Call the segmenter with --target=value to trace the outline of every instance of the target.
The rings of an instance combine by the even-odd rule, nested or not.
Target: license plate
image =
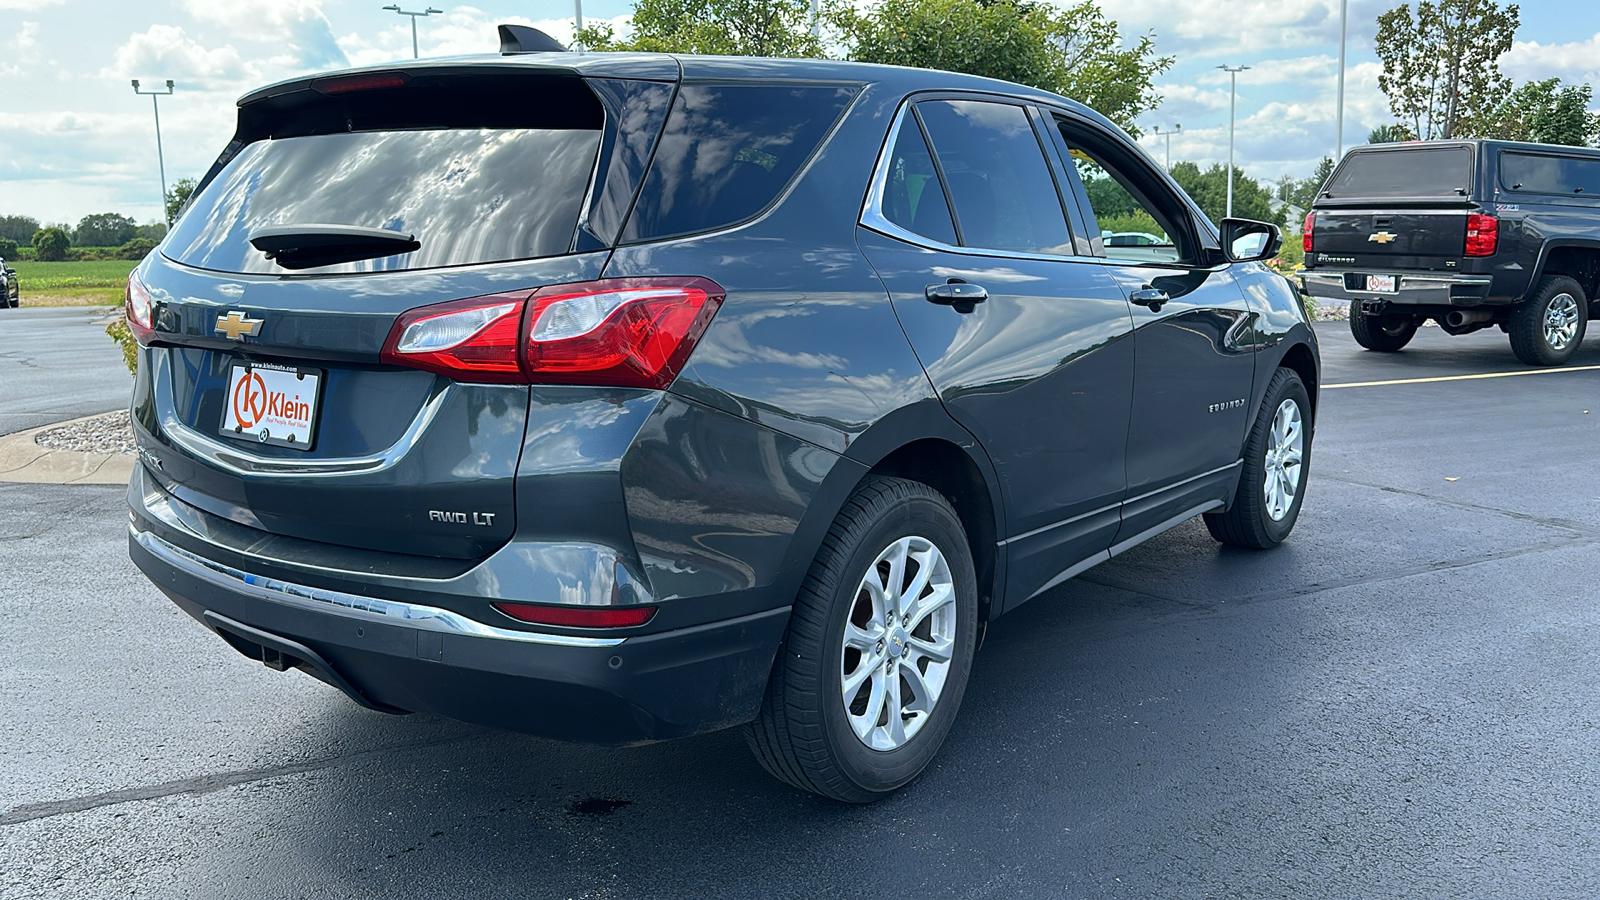
[[[1397,293],[1396,279],[1395,275],[1366,275],[1366,290],[1373,292],[1388,293]]]
[[[314,443],[321,371],[317,370],[257,363],[236,363],[230,367],[221,431],[225,437],[309,451]]]

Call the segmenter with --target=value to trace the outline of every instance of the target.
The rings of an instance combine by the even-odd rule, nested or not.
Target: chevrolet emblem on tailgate
[[[1397,239],[1397,234],[1384,231],[1380,231],[1369,235],[1368,241],[1387,245]]]
[[[264,320],[250,318],[240,311],[231,311],[224,316],[219,316],[216,322],[215,331],[222,334],[231,339],[242,341],[245,336],[254,336],[258,334]]]

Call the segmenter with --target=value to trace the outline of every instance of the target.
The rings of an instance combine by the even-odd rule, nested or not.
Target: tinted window
[[[1396,150],[1358,152],[1347,158],[1334,174],[1325,189],[1330,198],[1434,197],[1464,196],[1471,191],[1472,151],[1467,147],[1415,147]]]
[[[855,94],[855,88],[774,84],[685,84],[680,88],[637,202],[625,230],[624,241],[633,242],[712,230],[736,224],[757,214],[775,199],[813,153]]]
[[[183,263],[221,271],[275,273],[286,271],[248,244],[253,231],[271,225],[334,224],[382,228],[414,234],[421,247],[415,252],[318,268],[317,272],[366,271],[433,267],[558,255],[568,252],[596,157],[600,130],[510,129],[463,129],[339,133],[258,141],[242,149],[192,203],[166,242],[164,253]]]
[[[958,241],[945,195],[933,167],[932,158],[915,117],[907,116],[903,120],[891,157],[882,210],[886,219],[912,232],[946,244],[955,245]]]
[[[1049,168],[1025,110],[1014,105],[973,101],[931,101],[917,106],[942,170],[954,208],[957,229],[963,245],[989,249],[1067,255],[1072,253],[1066,222]]]
[[[1169,212],[1147,198],[1151,196],[1140,186],[1138,166],[1114,151],[1103,151],[1091,141],[1083,141],[1066,122],[1058,122],[1092,214],[1104,254],[1107,258],[1146,263],[1172,263],[1185,258],[1175,237],[1181,233]]]
[[[1600,196],[1600,159],[1582,159],[1515,153],[1502,153],[1500,157],[1501,183],[1506,189],[1549,194],[1578,194]]]

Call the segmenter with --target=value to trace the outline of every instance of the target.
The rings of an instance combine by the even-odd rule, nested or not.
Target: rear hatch
[[[1312,249],[1307,265],[1385,269],[1445,269],[1445,261],[1463,258],[1470,214],[1479,209],[1472,200],[1474,149],[1468,144],[1437,145],[1401,144],[1351,152],[1330,178],[1314,204],[1311,215]]]
[[[488,555],[514,532],[514,478],[523,440],[529,387],[487,369],[454,376],[387,360],[403,313],[430,305],[492,296],[516,305],[543,286],[598,279],[668,108],[673,86],[667,81],[586,79],[558,69],[477,66],[359,73],[288,83],[242,100],[238,132],[163,245],[135,274],[129,307],[147,301],[151,310],[135,403],[145,457],[167,489],[202,509],[276,534],[392,552],[464,559]],[[619,141],[618,122],[630,122],[631,133]],[[519,312],[506,320],[514,341]]]

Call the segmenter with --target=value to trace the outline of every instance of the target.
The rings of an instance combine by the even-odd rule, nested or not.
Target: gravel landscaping
[[[119,410],[43,431],[36,435],[35,442],[46,449],[99,453],[118,453],[133,454],[135,447],[128,410]]]

